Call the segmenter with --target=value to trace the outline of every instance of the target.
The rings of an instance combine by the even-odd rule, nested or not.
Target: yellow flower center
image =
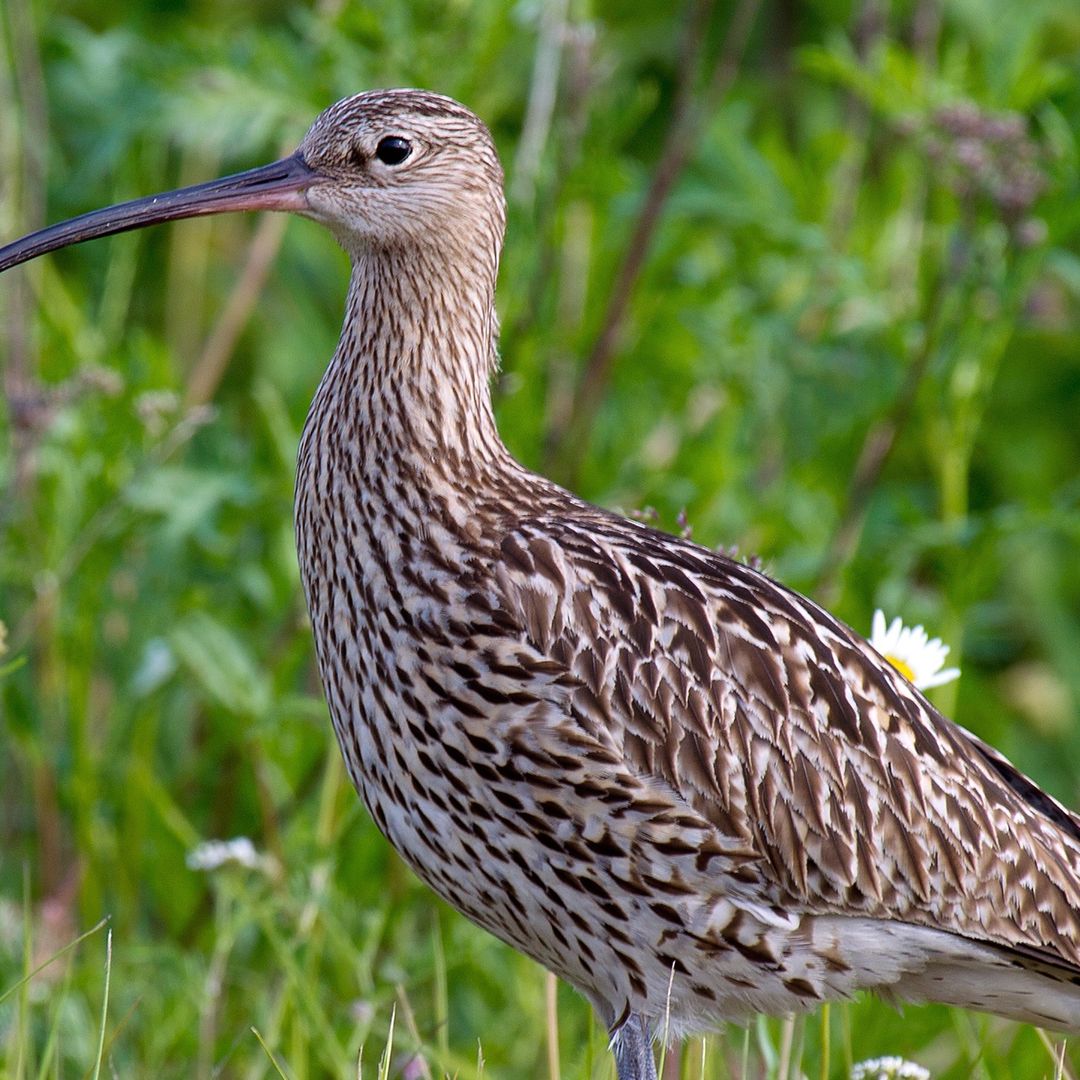
[[[914,684],[915,678],[915,673],[908,663],[902,659],[890,654],[886,654],[885,657],[888,662],[906,678]]]

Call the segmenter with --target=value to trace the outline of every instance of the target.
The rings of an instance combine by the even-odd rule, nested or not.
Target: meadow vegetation
[[[522,460],[606,507],[653,513],[664,528],[690,523],[695,541],[759,556],[770,573],[813,595],[866,634],[876,606],[945,637],[964,675],[932,695],[942,710],[1003,750],[1065,803],[1080,807],[1080,9],[1074,0],[691,0],[674,6],[615,0],[203,1],[5,0],[0,12],[0,234],[4,239],[100,205],[250,167],[281,155],[329,102],[367,87],[417,84],[457,96],[490,123],[508,172],[509,230],[499,294],[503,361],[495,398],[504,438]],[[1,278],[0,613],[7,635],[0,670],[0,1076],[322,1077],[362,1075],[610,1078],[605,1040],[584,1003],[541,971],[436,901],[390,852],[345,780],[317,680],[292,543],[293,461],[308,402],[338,336],[347,266],[330,237],[314,224],[271,215],[186,222],[71,249]],[[864,998],[793,1021],[769,1020],[693,1042],[667,1063],[669,1077],[846,1077],[861,1059],[898,1053],[943,1078],[1073,1075],[1080,1053],[1015,1024],[933,1006],[903,1010]],[[254,847],[214,870],[188,864],[202,842],[242,836]]]

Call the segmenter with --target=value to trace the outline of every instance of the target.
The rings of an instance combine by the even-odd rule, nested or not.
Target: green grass
[[[121,16],[87,0],[7,0],[0,16],[0,236],[119,200],[273,159],[327,103],[364,87],[413,84],[453,93],[490,121],[510,178],[510,229],[500,288],[503,368],[495,390],[501,428],[516,455],[601,504],[630,511],[651,505],[672,530],[684,509],[697,541],[759,554],[773,573],[866,631],[876,605],[947,638],[964,677],[934,700],[1072,806],[1080,802],[1080,15],[1073,0],[896,0],[875,29],[848,2],[762,3],[745,41],[727,22],[753,5],[718,4],[697,35],[683,34],[689,10],[614,2],[449,2],[170,4],[131,0]],[[346,782],[318,688],[291,540],[292,464],[307,405],[340,326],[346,261],[316,225],[270,218],[196,221],[83,246],[0,279],[0,363],[6,398],[0,456],[0,618],[8,628],[0,687],[0,1074],[20,1080],[101,1075],[175,1077],[355,1076],[363,1047],[363,1076],[553,1077],[611,1077],[605,1037],[580,998],[437,902],[387,849]],[[845,1077],[863,1059],[899,1053],[943,1078],[1070,1076],[1080,1065],[1028,1028],[932,1006],[902,1011],[864,998],[793,1022],[767,1020],[688,1043],[677,1062],[681,1077]],[[254,868],[189,869],[185,859],[201,841],[250,836],[261,858]],[[554,111],[528,109],[544,44],[562,44]],[[654,177],[671,166],[673,183],[648,211]],[[614,319],[613,349],[596,345]]]

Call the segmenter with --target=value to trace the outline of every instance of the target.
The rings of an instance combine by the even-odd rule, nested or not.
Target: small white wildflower
[[[851,1080],[931,1080],[931,1074],[927,1069],[913,1062],[908,1061],[898,1056],[887,1056],[882,1058],[869,1059],[854,1065],[851,1074]]]
[[[873,615],[871,645],[918,689],[923,690],[942,685],[959,677],[960,668],[942,668],[950,649],[938,638],[930,639],[923,626],[907,627],[899,616],[887,625],[884,614],[879,608]]]
[[[213,840],[201,843],[187,855],[186,864],[190,869],[198,871],[213,871],[230,864],[270,873],[273,867],[273,858],[258,853],[251,840],[246,837],[238,837],[227,841]]]

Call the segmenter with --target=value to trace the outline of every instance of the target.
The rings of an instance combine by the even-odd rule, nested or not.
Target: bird
[[[70,244],[178,218],[240,210],[294,211],[329,228],[352,266],[341,339],[316,391],[299,444],[295,501],[297,555],[329,714],[351,779],[378,827],[418,876],[464,915],[563,978],[590,1002],[609,1035],[619,1080],[655,1080],[654,1044],[762,1013],[791,1014],[868,989],[892,1001],[938,1001],[1066,1031],[1080,1031],[1080,819],[972,733],[946,719],[870,644],[822,608],[749,564],[590,504],[516,462],[497,433],[490,388],[499,361],[494,293],[506,222],[502,167],[489,130],[465,105],[427,90],[389,89],[354,94],[320,113],[292,156],[259,169],[99,210],[39,231],[0,249],[0,270]]]

